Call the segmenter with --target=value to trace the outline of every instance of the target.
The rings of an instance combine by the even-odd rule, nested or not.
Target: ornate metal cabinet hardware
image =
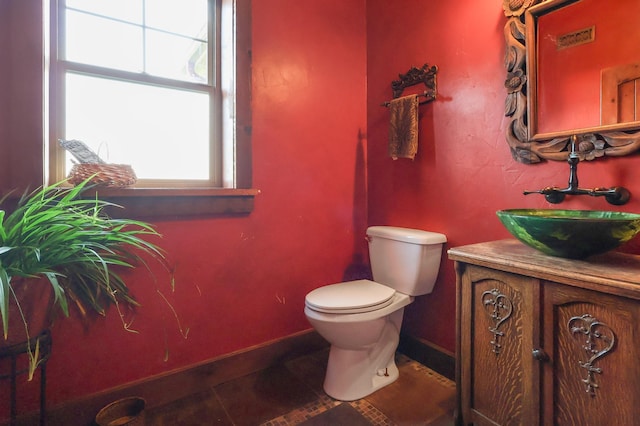
[[[586,386],[586,390],[592,397],[596,397],[595,390],[600,387],[595,381],[594,373],[602,374],[602,369],[595,366],[596,361],[608,354],[614,347],[616,338],[613,330],[605,324],[600,322],[594,317],[588,314],[580,316],[572,317],[568,322],[567,326],[572,334],[581,334],[587,337],[582,348],[585,352],[587,357],[587,361],[578,361],[580,366],[586,370],[587,374],[585,378],[581,380]]]
[[[492,350],[497,356],[501,351],[502,345],[499,341],[500,338],[504,336],[504,332],[499,330],[500,327],[511,315],[513,308],[511,300],[505,295],[500,293],[498,289],[494,288],[481,294],[481,299],[486,312],[494,323],[493,327],[489,327],[489,331],[493,334],[493,338],[490,342],[493,347]]]

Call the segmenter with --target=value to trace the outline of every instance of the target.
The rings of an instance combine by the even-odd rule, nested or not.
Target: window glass
[[[206,30],[208,17],[206,0],[152,0],[145,3],[145,25],[152,28],[193,38],[199,38],[207,40],[207,34]]]
[[[99,15],[119,20],[127,21],[133,23],[141,24],[143,20],[143,0],[66,0],[66,7],[84,11],[92,14]]]
[[[67,60],[81,63],[141,73],[144,69],[143,32],[141,27],[69,10],[66,15],[67,30],[65,39],[66,43],[65,55]]]
[[[146,71],[152,75],[189,81],[206,83],[208,79],[207,76],[207,44],[182,37],[156,31],[149,30],[146,35],[147,51],[146,57],[147,61]]]
[[[127,3],[117,2],[107,7],[110,1],[83,0],[67,1],[66,19],[65,58],[70,61],[127,71],[148,73],[152,75],[196,82],[208,82],[208,17],[206,0],[162,0],[144,1],[144,15],[142,19],[136,14],[127,14]]]
[[[107,162],[130,164],[139,179],[173,179],[188,180],[209,179],[209,132],[209,98],[207,94],[86,76],[68,72],[66,80],[66,130],[68,137],[84,141]],[[71,165],[70,161],[67,165],[67,174]]]
[[[220,159],[222,149],[219,103],[220,90],[213,86],[209,67],[214,54],[209,34],[215,33],[214,23],[209,10],[211,0],[61,0],[59,13],[64,19],[58,27],[60,44],[57,85],[63,89],[59,94],[56,138],[81,140],[108,162],[132,165],[142,187],[159,181],[169,185],[219,186],[221,182]],[[56,159],[61,167],[54,167],[67,175],[72,165],[71,155],[66,152]]]

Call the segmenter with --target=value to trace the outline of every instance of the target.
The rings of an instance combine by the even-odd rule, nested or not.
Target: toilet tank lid
[[[434,232],[415,229],[390,226],[372,226],[367,229],[367,235],[372,236],[411,243],[416,244],[424,244],[422,245],[445,243],[447,240],[444,234]]]

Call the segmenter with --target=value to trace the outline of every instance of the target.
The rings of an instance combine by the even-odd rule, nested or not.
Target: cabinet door
[[[588,290],[550,283],[545,283],[543,288],[544,344],[551,361],[545,365],[543,376],[545,425],[561,425],[592,426],[608,425],[625,426],[638,425],[640,421],[640,306],[638,301]]]
[[[540,282],[536,279],[466,264],[460,280],[461,291],[460,310],[460,369],[462,418],[465,424],[486,425],[521,425],[534,426],[539,424],[540,413],[539,400],[540,364],[532,358],[532,349],[538,346],[540,333],[539,322]]]

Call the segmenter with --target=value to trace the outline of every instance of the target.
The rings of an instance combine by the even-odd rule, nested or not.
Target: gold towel
[[[389,106],[390,111],[389,148],[388,146],[389,155],[395,160],[398,158],[408,158],[413,160],[417,152],[418,146],[418,110],[419,102],[418,95],[410,95],[391,100]]]

